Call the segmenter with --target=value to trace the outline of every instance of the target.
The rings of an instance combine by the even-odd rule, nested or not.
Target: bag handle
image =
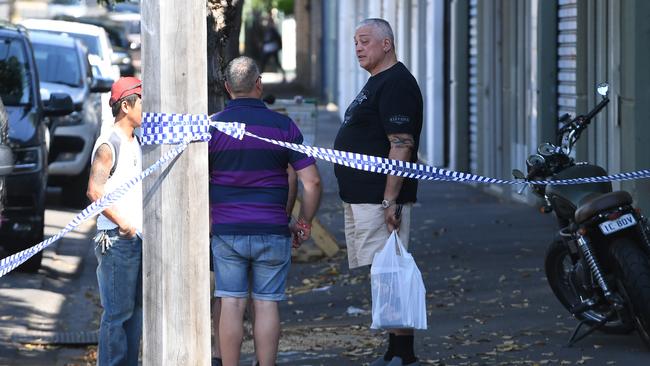
[[[395,244],[396,255],[398,256],[402,256],[402,250],[403,246],[399,237],[396,230],[393,230],[391,234],[391,237],[394,236],[393,240]]]

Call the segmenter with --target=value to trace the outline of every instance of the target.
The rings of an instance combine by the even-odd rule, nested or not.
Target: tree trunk
[[[229,61],[239,56],[239,36],[241,27],[243,4],[245,0],[207,0],[207,29],[208,87],[208,113],[211,114],[221,110],[225,102],[226,93],[224,85],[224,71],[225,67]]]

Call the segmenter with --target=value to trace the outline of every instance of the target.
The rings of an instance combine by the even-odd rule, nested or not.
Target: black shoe
[[[211,360],[211,366],[222,366],[222,362],[221,358],[213,357]]]

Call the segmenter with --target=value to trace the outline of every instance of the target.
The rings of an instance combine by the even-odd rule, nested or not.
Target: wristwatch
[[[383,209],[387,209],[396,201],[392,200],[388,200],[384,199],[381,204],[381,205]]]

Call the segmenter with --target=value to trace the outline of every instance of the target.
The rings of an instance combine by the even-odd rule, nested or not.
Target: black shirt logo
[[[410,118],[408,116],[402,115],[394,115],[389,118],[389,122],[399,125],[405,124],[410,122]]]
[[[343,124],[347,124],[350,120],[355,109],[362,103],[366,100],[368,99],[368,92],[365,88],[359,92],[359,93],[349,106],[346,111],[344,118]]]

